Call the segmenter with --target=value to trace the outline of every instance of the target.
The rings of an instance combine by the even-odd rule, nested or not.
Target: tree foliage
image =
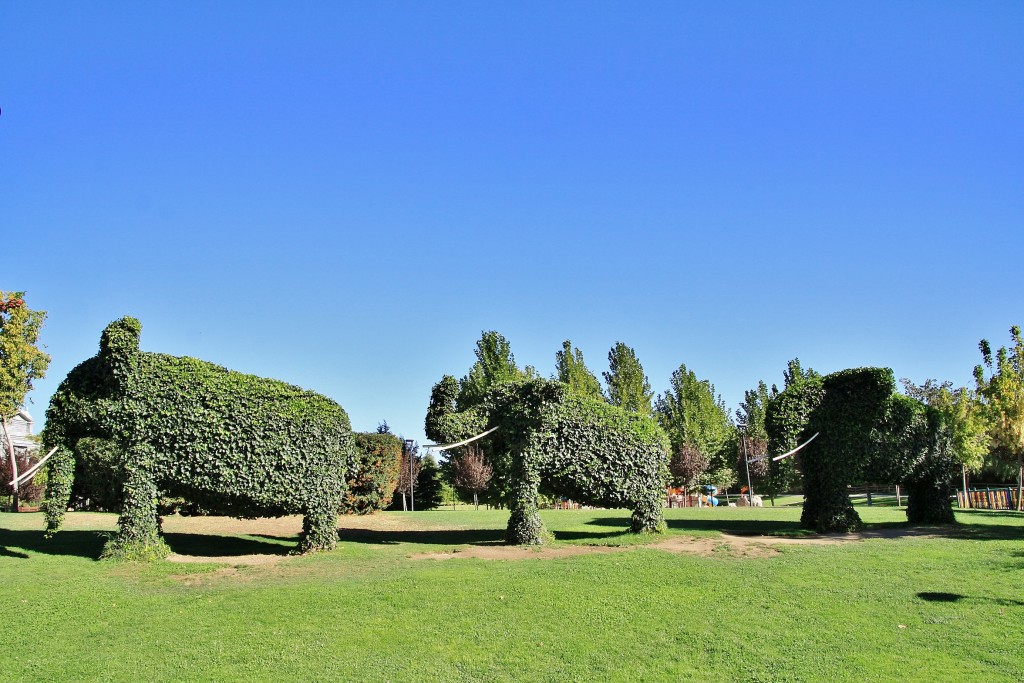
[[[942,412],[947,426],[951,433],[955,455],[959,463],[971,472],[980,471],[990,450],[991,437],[989,432],[990,424],[987,413],[976,391],[963,387],[954,389],[951,382],[939,382],[933,379],[928,379],[921,385],[916,385],[907,378],[902,378],[901,383],[907,396]]]
[[[652,403],[653,393],[649,382],[633,349],[621,342],[617,342],[608,353],[609,371],[602,373],[607,387],[607,396],[609,404],[646,417],[652,415]]]
[[[556,369],[557,379],[569,386],[570,390],[582,396],[603,401],[604,396],[598,379],[587,367],[584,361],[582,353],[578,348],[573,348],[570,340],[564,340],[562,350],[556,352]]]
[[[688,443],[684,443],[676,448],[670,462],[669,467],[674,483],[687,491],[694,491],[698,486],[700,479],[707,469],[709,464],[708,458],[695,446]]]
[[[401,501],[401,510],[408,511],[415,508],[416,490],[421,467],[421,460],[418,454],[418,443],[402,440],[402,448],[400,457],[397,487],[395,491],[395,500],[393,506],[397,508],[399,498]]]
[[[387,431],[372,433],[354,433],[355,458],[352,469],[348,476],[347,489],[342,501],[341,512],[345,514],[369,514],[385,509],[390,505],[399,482],[399,474],[404,444],[399,437]]]
[[[458,409],[461,411],[479,404],[488,389],[496,384],[526,377],[528,373],[518,368],[508,340],[497,331],[484,331],[476,344],[475,354],[477,359],[468,372],[459,382],[459,392],[457,396]]]
[[[478,446],[470,445],[460,454],[451,458],[452,478],[454,486],[462,493],[471,495],[474,503],[475,508],[479,509],[479,494],[488,488],[494,473],[493,467],[486,460],[482,451]]]
[[[440,469],[433,455],[428,454],[420,459],[415,492],[415,502],[417,510],[428,510],[438,508],[443,503],[443,485]]]
[[[106,555],[139,559],[162,556],[168,551],[159,534],[156,503],[160,490],[192,501],[210,512],[240,516],[304,515],[299,551],[334,548],[337,540],[337,516],[352,463],[352,437],[347,414],[339,405],[325,397],[282,382],[239,373],[196,359],[139,351],[140,322],[125,317],[104,329],[98,354],[72,370],[51,398],[44,435],[46,446],[60,449],[51,461],[46,507],[48,528],[51,532],[59,527],[71,493],[75,458],[85,437],[114,440],[120,453],[118,465],[123,501],[118,534],[108,545]]]
[[[773,498],[802,484],[802,477],[800,469],[801,457],[797,456],[777,461],[772,459],[793,449],[802,442],[801,436],[812,411],[820,402],[823,392],[821,375],[812,369],[803,370],[798,357],[788,362],[784,377],[784,390],[780,393],[774,385],[771,392],[772,396],[765,408],[765,430],[768,437],[768,473],[765,483],[766,492]]]
[[[979,346],[984,363],[976,367],[974,372],[978,391],[989,419],[992,442],[1004,453],[1017,461],[1018,475],[1018,511],[1021,507],[1021,491],[1024,487],[1024,341],[1020,327],[1015,325],[1010,328],[1012,346],[1000,347],[994,357],[988,340],[981,340]]]
[[[0,416],[9,420],[23,405],[28,392],[32,390],[34,381],[44,378],[51,357],[39,348],[39,337],[46,315],[46,311],[33,311],[26,306],[23,292],[0,292]]]
[[[764,381],[759,381],[757,389],[744,391],[744,399],[740,404],[740,408],[737,412],[737,416],[740,422],[745,425],[745,433],[752,438],[767,441],[767,434],[765,426],[765,414],[768,403],[771,399],[772,395]]]
[[[729,419],[729,413],[722,398],[716,395],[714,385],[707,380],[700,380],[683,363],[672,375],[669,389],[657,397],[655,418],[669,437],[674,453],[686,444],[693,446],[708,458],[710,468],[732,467],[731,446],[736,430]]]
[[[737,441],[736,450],[736,470],[741,482],[745,481],[746,476],[749,470],[750,479],[755,491],[759,492],[763,489],[768,489],[771,496],[777,495],[772,489],[769,477],[770,472],[767,440],[756,436],[742,434]]]

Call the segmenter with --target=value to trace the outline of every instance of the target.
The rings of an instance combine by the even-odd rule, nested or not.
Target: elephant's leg
[[[934,525],[954,524],[956,520],[952,509],[951,498],[955,492],[953,487],[947,479],[938,481],[926,480],[909,482],[908,490],[909,496],[906,513],[908,520],[911,524]]]
[[[649,496],[635,503],[632,509],[631,533],[660,533],[665,531],[666,525],[664,518],[662,503],[660,495],[655,496]]]
[[[134,447],[130,451],[124,465],[126,470],[122,511],[118,521],[119,533],[104,546],[102,557],[130,560],[149,561],[166,557],[171,551],[160,535],[157,507],[158,490],[150,464],[153,457],[152,452],[143,447]]]
[[[535,465],[523,463],[517,469],[517,477],[513,484],[511,512],[506,532],[506,542],[513,545],[538,545],[550,541],[552,537],[545,527],[540,517],[537,502],[539,474]]]
[[[302,554],[324,550],[332,550],[337,546],[338,534],[338,518],[342,495],[342,482],[332,482],[323,485],[319,490],[316,497],[310,502],[304,514],[302,530],[296,552]]]
[[[805,497],[801,517],[801,526],[822,533],[842,533],[858,531],[864,526],[850,500],[844,482],[805,472],[804,489]]]

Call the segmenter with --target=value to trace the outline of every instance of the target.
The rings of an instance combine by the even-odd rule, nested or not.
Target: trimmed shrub
[[[333,548],[337,540],[337,515],[353,461],[351,432],[346,411],[328,398],[285,383],[236,372],[200,360],[139,351],[140,323],[131,317],[111,323],[102,334],[99,353],[72,370],[51,399],[44,436],[47,447],[60,446],[63,450],[52,466],[47,506],[48,531],[59,528],[71,492],[75,458],[88,451],[86,438],[111,440],[121,454],[116,475],[121,482],[122,502],[118,536],[109,543],[105,556],[148,558],[165,554],[167,548],[160,539],[156,505],[158,491],[186,499],[211,513],[247,517],[304,514],[299,552]]]
[[[399,480],[399,469],[402,457],[403,442],[398,436],[390,433],[375,433],[354,433],[355,462],[347,483],[347,490],[342,502],[341,513],[346,514],[370,514],[388,507],[391,502]]]

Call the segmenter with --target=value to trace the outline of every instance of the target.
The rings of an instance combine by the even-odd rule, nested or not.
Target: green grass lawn
[[[638,546],[552,559],[417,559],[423,553],[500,544],[508,512],[461,510],[379,514],[374,520],[341,518],[343,541],[334,552],[255,565],[161,562],[145,565],[96,561],[113,515],[70,513],[67,530],[46,541],[40,514],[0,514],[0,568],[7,608],[3,670],[6,681],[294,681],[666,681],[673,680],[760,681],[1019,681],[1024,679],[1024,516],[1006,512],[963,511],[958,526],[937,537],[880,538],[834,545],[784,545],[774,557],[744,557],[724,543],[708,556],[667,552],[625,532],[628,512],[603,510],[547,511],[542,515],[560,545]],[[194,556],[284,555],[295,541],[289,534],[215,520],[168,519],[168,542],[177,553]],[[669,535],[714,538],[721,532],[799,537],[799,507],[668,510]],[[858,510],[872,529],[897,530],[904,523],[901,509],[865,506]]]

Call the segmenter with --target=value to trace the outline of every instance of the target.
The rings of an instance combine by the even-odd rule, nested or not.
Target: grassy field
[[[306,557],[287,557],[299,527],[298,519],[240,521],[220,518],[167,518],[168,544],[187,561],[136,565],[96,561],[113,515],[70,513],[67,530],[46,541],[40,514],[0,514],[0,574],[6,587],[3,672],[5,681],[291,681],[663,681],[676,680],[757,681],[1019,681],[1024,679],[1024,517],[1013,513],[963,511],[957,527],[904,536],[903,512],[892,508],[859,508],[874,538],[814,545],[798,528],[799,507],[668,510],[669,541],[625,535],[628,512],[602,510],[548,511],[543,514],[563,553],[500,554],[506,511],[446,510],[341,519],[343,542],[337,551]],[[777,548],[746,544],[752,533],[783,538]],[[507,559],[475,559],[488,552]]]

